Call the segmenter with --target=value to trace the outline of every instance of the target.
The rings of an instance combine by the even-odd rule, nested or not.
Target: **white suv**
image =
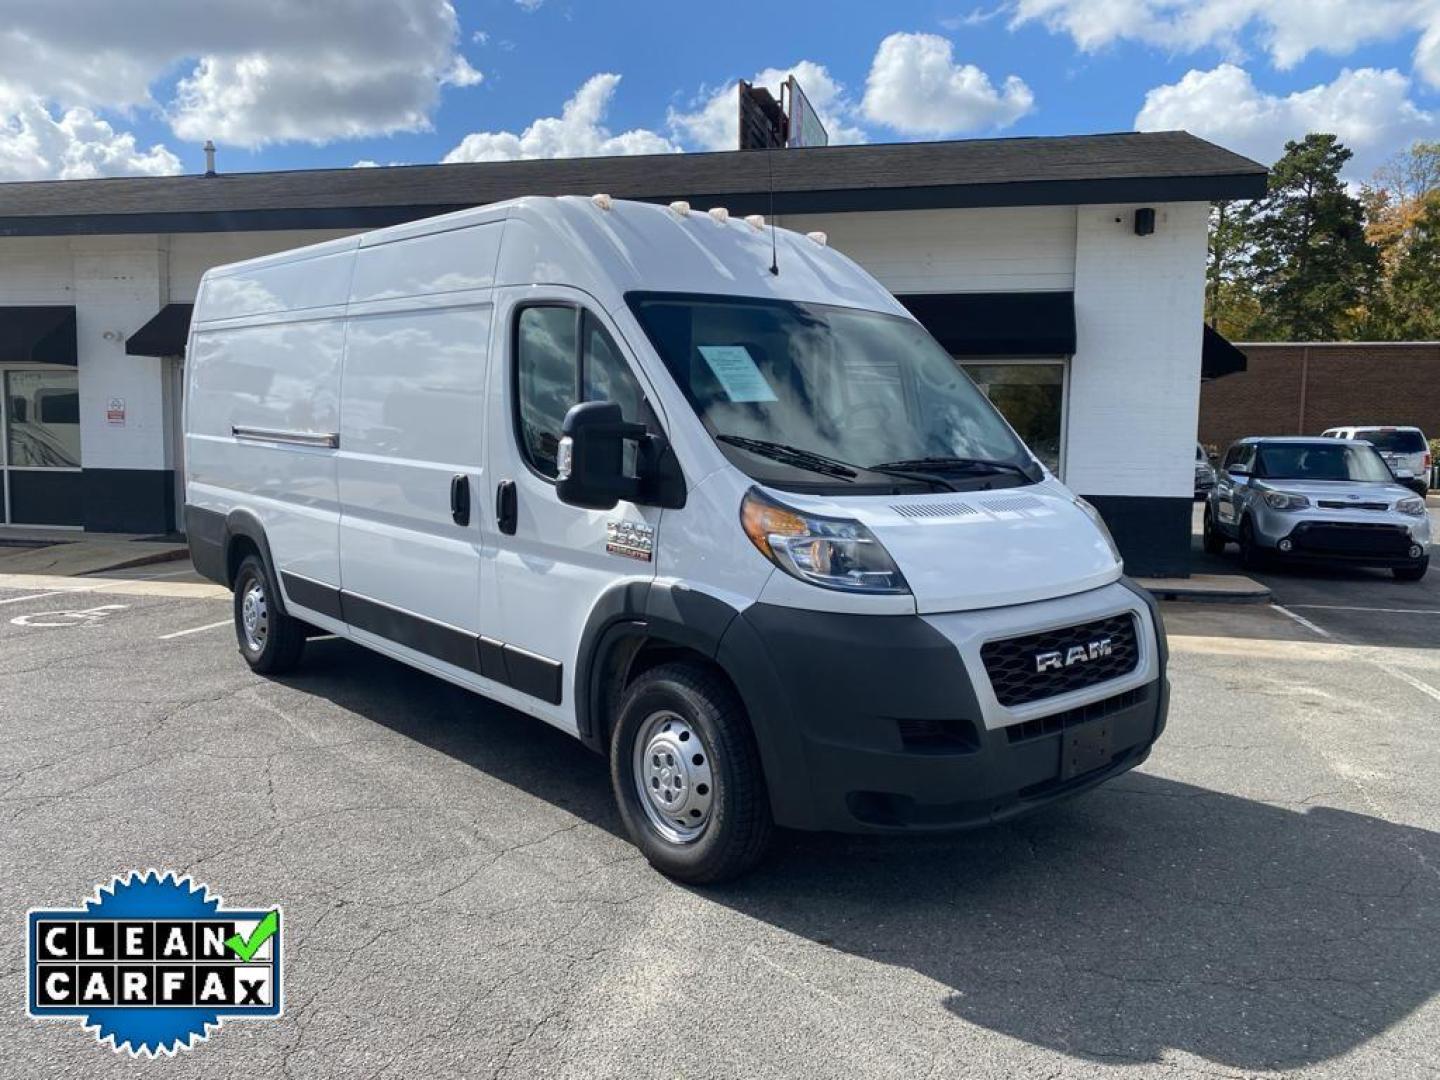
[[[1428,490],[1432,459],[1426,437],[1419,428],[1411,426],[1349,426],[1330,428],[1323,432],[1323,437],[1361,440],[1369,443],[1375,447],[1400,483],[1424,497]]]

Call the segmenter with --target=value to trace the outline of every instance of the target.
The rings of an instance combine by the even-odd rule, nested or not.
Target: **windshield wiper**
[[[933,456],[880,463],[869,467],[876,471],[910,469],[935,472],[947,469],[983,472],[1009,472],[1028,480],[1034,479],[1030,471],[1025,467],[1008,462],[986,459],[945,456]]]
[[[802,469],[853,481],[858,474],[858,468],[841,461],[783,443],[726,434],[715,435],[716,440],[773,460]]]

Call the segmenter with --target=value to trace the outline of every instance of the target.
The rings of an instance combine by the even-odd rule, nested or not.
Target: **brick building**
[[[1202,384],[1198,437],[1202,443],[1222,452],[1233,440],[1250,435],[1317,435],[1330,427],[1355,424],[1418,425],[1431,438],[1440,437],[1440,341],[1409,342],[1239,343],[1248,360],[1247,370]]]

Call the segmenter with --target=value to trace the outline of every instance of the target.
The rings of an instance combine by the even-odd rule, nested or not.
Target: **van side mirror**
[[[1238,478],[1247,478],[1250,474],[1249,470],[1239,465],[1232,465],[1225,470],[1231,477]]]
[[[562,437],[557,454],[557,493],[562,502],[582,508],[604,510],[612,509],[620,500],[635,500],[640,492],[640,480],[624,474],[624,444],[626,440],[641,442],[647,438],[645,425],[623,421],[621,406],[615,402],[593,401],[576,404],[568,411],[562,426]]]

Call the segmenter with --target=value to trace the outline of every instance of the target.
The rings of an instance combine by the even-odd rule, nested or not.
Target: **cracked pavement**
[[[1416,686],[1440,686],[1440,616],[1407,648],[1351,619],[1326,640],[1269,608],[1170,605],[1173,695],[1170,729],[1143,768],[1087,796],[1011,825],[950,837],[783,836],[757,874],[725,888],[685,889],[656,875],[621,837],[602,760],[559,732],[337,639],[312,641],[298,673],[272,682],[249,674],[224,627],[163,641],[159,636],[226,618],[225,599],[107,590],[105,602],[128,605],[83,627],[16,627],[14,616],[95,605],[97,601],[0,587],[0,902],[11,929],[0,936],[1,1076],[102,1077],[163,1069],[169,1077],[1058,1077],[1435,1076],[1440,1070],[1440,748],[1440,701]],[[75,906],[111,874],[150,866],[188,872],[234,906],[284,905],[286,998],[282,1019],[229,1023],[207,1043],[160,1065],[111,1054],[71,1021],[26,1019],[22,916],[30,905]],[[1322,591],[1340,606],[1363,594],[1364,580],[1325,580]]]

